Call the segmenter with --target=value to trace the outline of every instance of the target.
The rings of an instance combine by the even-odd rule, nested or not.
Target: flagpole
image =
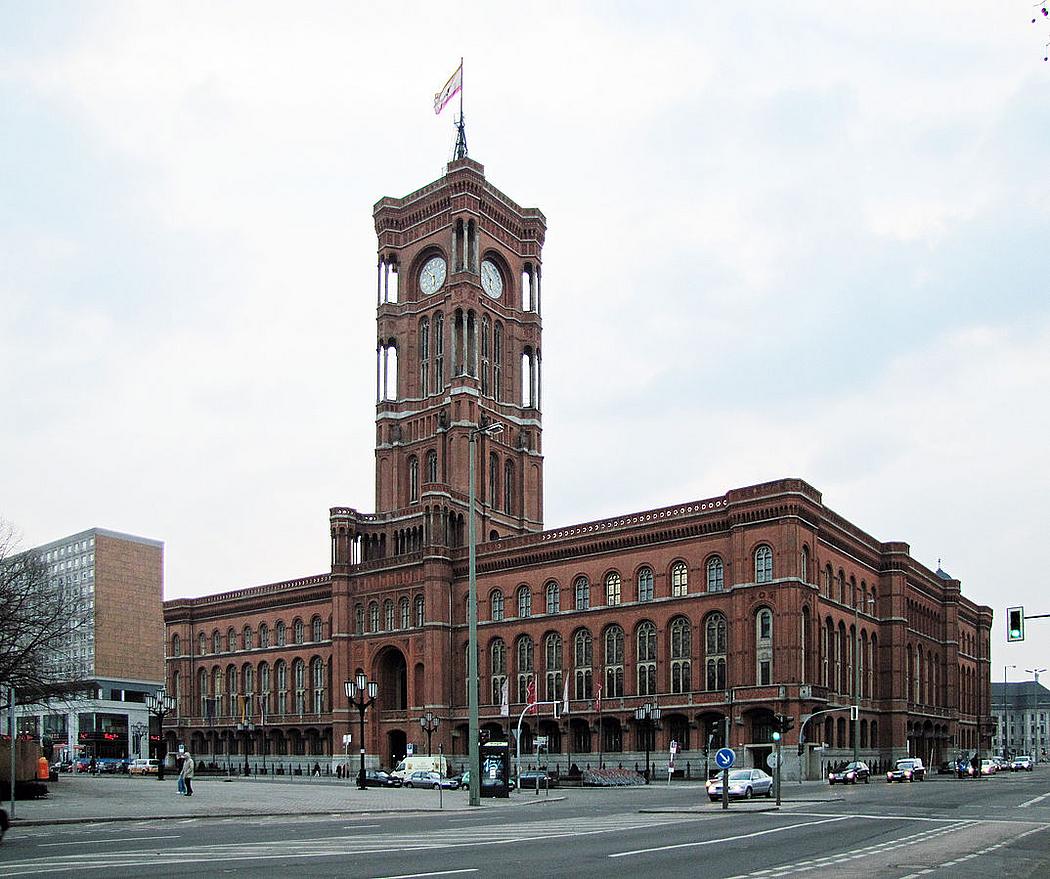
[[[601,686],[599,683],[598,696],[598,721],[599,743],[599,769],[603,769],[603,742],[602,729],[603,725],[602,704],[602,693]]]

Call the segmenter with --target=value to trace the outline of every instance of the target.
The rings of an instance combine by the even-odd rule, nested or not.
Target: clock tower
[[[477,436],[475,461],[479,543],[542,530],[543,478],[541,400],[541,253],[547,224],[540,210],[521,207],[486,181],[481,164],[464,156],[449,163],[445,176],[402,198],[383,198],[373,208],[378,240],[376,418],[375,453],[376,478],[375,517],[354,516],[360,561],[466,544],[470,435],[473,430],[499,421],[503,432]]]

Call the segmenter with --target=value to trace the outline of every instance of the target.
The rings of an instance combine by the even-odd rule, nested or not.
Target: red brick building
[[[451,754],[466,755],[467,548],[469,436],[478,426],[498,421],[505,429],[476,443],[480,702],[483,728],[506,730],[511,720],[500,715],[504,681],[515,724],[533,678],[542,701],[569,699],[569,714],[526,716],[521,747],[545,734],[556,763],[636,765],[648,745],[659,753],[674,739],[698,771],[706,748],[729,740],[746,765],[761,763],[769,751],[774,713],[806,719],[807,755],[784,764],[788,776],[819,773],[819,763],[852,756],[850,705],[859,704],[858,745],[864,758],[885,760],[909,752],[933,762],[959,750],[989,745],[989,635],[993,611],[962,598],[959,582],[910,558],[908,544],[880,542],[824,506],[819,492],[798,478],[735,489],[716,497],[551,531],[542,530],[543,494],[541,344],[543,214],[516,204],[486,181],[482,166],[467,158],[452,161],[445,176],[402,199],[383,198],[373,210],[379,243],[375,514],[339,507],[331,509],[332,571],[315,577],[166,604],[169,685],[181,701],[169,734],[209,760],[262,763],[266,759],[339,757],[347,731],[358,741],[358,717],[343,694],[343,683],[360,670],[379,683],[377,703],[366,716],[365,745],[371,760],[385,765],[423,741],[418,718],[428,709],[442,721],[433,740]],[[634,709],[647,701],[660,704],[663,720],[655,731],[634,723]],[[798,726],[785,740],[797,744]]]

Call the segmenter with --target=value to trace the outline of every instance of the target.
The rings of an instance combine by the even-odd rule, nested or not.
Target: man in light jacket
[[[185,788],[185,796],[192,796],[192,780],[194,772],[194,759],[190,753],[186,751],[179,777]]]

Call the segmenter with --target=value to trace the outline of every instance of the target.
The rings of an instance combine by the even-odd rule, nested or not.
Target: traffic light
[[[780,732],[785,733],[789,732],[794,728],[795,720],[792,716],[782,715],[781,716]]]
[[[781,734],[778,730],[774,730],[772,734],[772,740],[775,742],[779,742],[781,739]]]
[[[1024,611],[1023,607],[1015,607],[1007,609],[1007,621],[1008,625],[1007,638],[1008,642],[1016,642],[1024,640]]]

